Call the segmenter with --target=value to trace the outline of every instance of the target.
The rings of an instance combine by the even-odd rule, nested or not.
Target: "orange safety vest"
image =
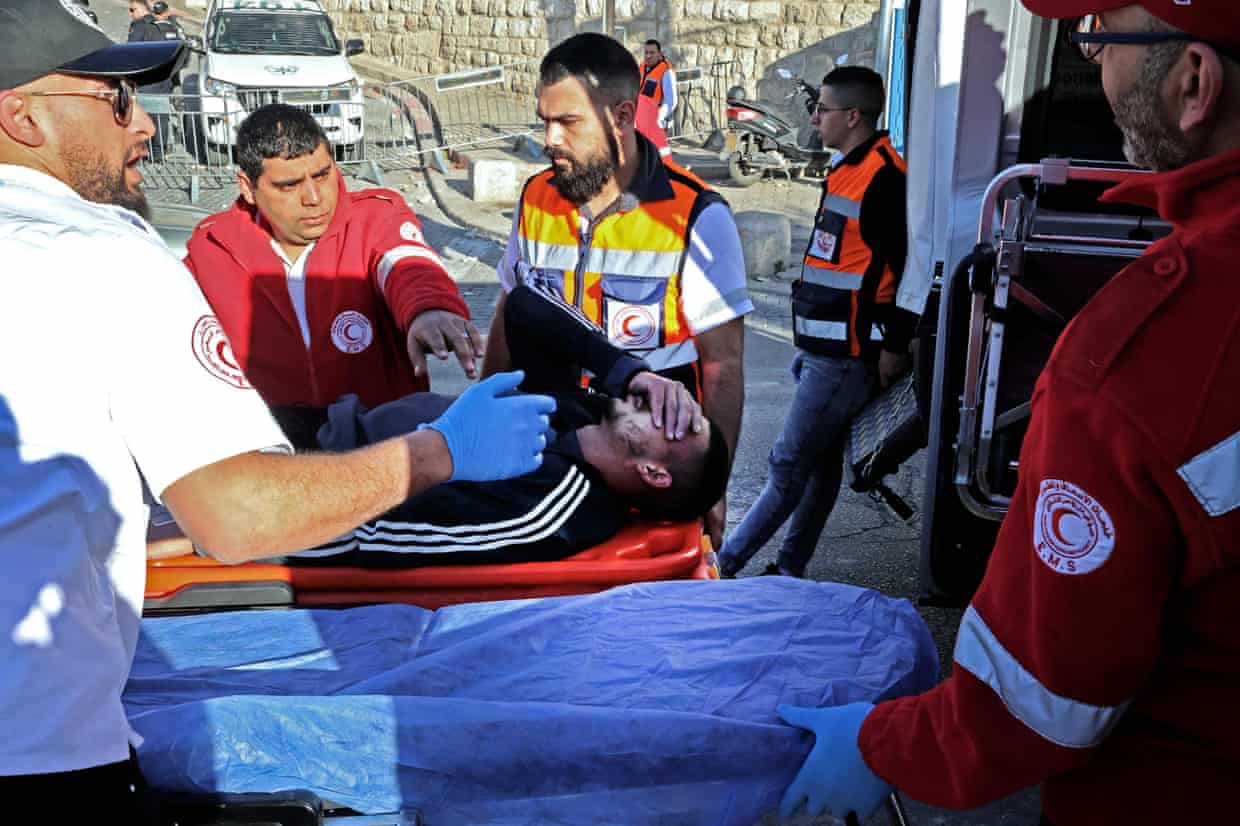
[[[875,317],[875,306],[894,303],[899,279],[881,253],[877,255],[863,240],[860,226],[861,202],[876,173],[888,165],[905,172],[907,168],[884,132],[880,132],[859,162],[846,161],[833,168],[825,181],[813,233],[803,261],[802,276],[793,286],[794,343],[798,348],[821,355],[842,357],[869,354],[883,339],[883,332]]]
[[[672,68],[666,59],[662,58],[652,67],[643,62],[641,79],[640,94],[650,98],[658,105],[662,103],[664,97],[661,82],[663,75]]]
[[[642,174],[655,197],[643,200],[628,192],[593,222],[584,220],[576,205],[564,198],[550,182],[551,169],[528,180],[519,205],[517,278],[519,282],[556,294],[602,328],[612,343],[647,361],[656,372],[681,381],[700,398],[698,355],[683,309],[681,276],[693,220],[708,203],[721,200],[702,180],[670,162],[662,161],[648,142]]]

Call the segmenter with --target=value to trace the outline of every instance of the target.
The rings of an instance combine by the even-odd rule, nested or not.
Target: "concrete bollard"
[[[735,218],[739,233],[747,276],[753,278],[770,278],[791,263],[791,222],[787,216],[768,212],[748,211],[736,214]]]
[[[469,169],[470,197],[477,203],[514,203],[519,196],[521,183],[515,163],[511,161],[492,159],[471,159]]]

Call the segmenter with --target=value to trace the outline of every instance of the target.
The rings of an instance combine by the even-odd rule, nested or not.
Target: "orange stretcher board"
[[[193,554],[148,561],[144,614],[150,614],[242,608],[302,606],[341,606],[387,602],[404,603],[431,609],[458,603],[590,593],[627,583],[661,580],[719,578],[709,540],[702,535],[701,520],[681,523],[635,523],[623,528],[612,540],[562,560],[511,564],[428,566],[404,569],[324,566],[292,566],[258,563],[227,565]]]

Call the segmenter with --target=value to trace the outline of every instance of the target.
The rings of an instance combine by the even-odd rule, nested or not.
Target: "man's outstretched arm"
[[[453,480],[485,481],[523,475],[541,464],[548,418],[555,406],[553,399],[541,396],[510,395],[522,378],[519,374],[502,374],[471,388],[446,412],[423,430],[347,453],[292,456],[249,451],[196,469],[168,484],[161,497],[192,541],[223,562],[239,562],[273,556],[323,544],[438,483]]]

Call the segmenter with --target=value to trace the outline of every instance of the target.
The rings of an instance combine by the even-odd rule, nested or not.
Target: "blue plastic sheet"
[[[226,613],[146,620],[124,701],[133,726],[145,739],[138,754],[152,785],[170,790],[246,792],[302,788],[365,813],[420,811],[428,824],[749,824],[773,807],[812,745],[812,735],[783,724],[774,712],[780,702],[819,707],[925,691],[937,680],[938,662],[928,629],[909,603],[853,587],[774,576],[732,581],[647,583],[587,596],[464,605],[432,612],[409,606]]]

